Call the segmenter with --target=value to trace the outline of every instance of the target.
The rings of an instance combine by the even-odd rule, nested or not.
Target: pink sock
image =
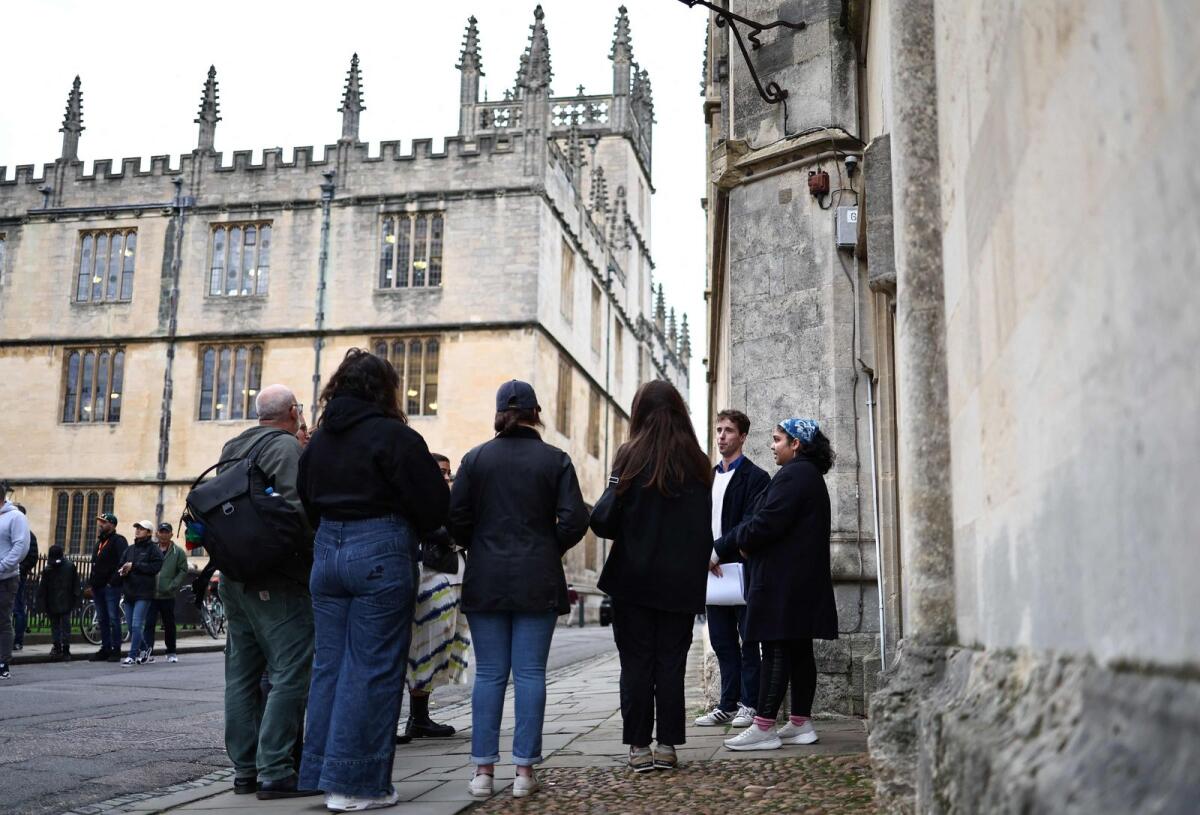
[[[762,731],[768,731],[775,724],[774,720],[758,716],[753,717],[754,724]]]
[[[811,719],[807,716],[789,715],[789,720],[791,724],[798,727],[803,725]]]

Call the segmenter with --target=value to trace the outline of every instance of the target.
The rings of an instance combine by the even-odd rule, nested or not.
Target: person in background
[[[296,437],[302,448],[306,448],[310,439],[309,427],[302,414],[299,419],[299,428],[296,434]]]
[[[29,541],[29,527],[25,517],[7,497],[9,490],[7,481],[0,479],[0,680],[10,679],[10,662],[13,643],[13,609],[19,581],[20,564],[28,551]]]
[[[52,545],[49,550],[47,562],[41,573],[38,589],[37,604],[49,617],[53,643],[52,656],[63,662],[71,662],[70,643],[70,616],[82,596],[82,590],[74,562],[65,557],[61,545]]]
[[[27,627],[28,614],[27,605],[28,601],[27,594],[28,577],[36,568],[39,554],[37,537],[30,529],[29,536],[29,548],[26,555],[20,563],[18,588],[13,610],[14,634],[13,651],[19,651],[23,649],[23,640]],[[23,515],[27,515],[25,507],[17,502],[16,507]]]
[[[125,597],[130,616],[129,625],[131,636],[129,653],[121,663],[125,667],[144,664],[153,659],[142,648],[145,622],[154,599],[157,577],[163,564],[163,555],[153,537],[153,523],[147,519],[134,524],[135,540],[125,551],[118,573],[122,578]]]
[[[225,748],[235,769],[234,794],[255,794],[261,800],[317,795],[317,790],[300,788],[294,750],[304,724],[313,652],[313,621],[308,579],[312,569],[312,551],[306,542],[281,564],[251,581],[238,581],[221,574],[218,591],[226,613],[225,688]],[[242,459],[253,452],[256,464],[272,482],[275,494],[301,512],[303,508],[296,488],[301,447],[296,437],[303,410],[292,391],[280,383],[264,387],[254,398],[258,422],[224,444],[219,460]],[[269,671],[274,687],[263,706],[260,683],[264,671]],[[211,572],[197,577],[198,603],[202,600]]]
[[[119,662],[121,657],[121,644],[123,639],[120,604],[121,594],[121,576],[117,573],[129,544],[124,536],[116,532],[118,517],[112,513],[104,513],[96,518],[98,537],[92,556],[89,582],[96,611],[97,626],[101,634],[101,648],[88,659],[92,661]]]
[[[717,449],[721,457],[714,470],[712,490],[712,535],[715,541],[709,569],[720,577],[722,564],[745,562],[735,548],[722,557],[716,552],[723,534],[729,532],[749,516],[752,506],[769,484],[769,476],[742,453],[750,426],[750,419],[741,411],[725,410],[718,413],[715,431]],[[708,605],[705,610],[711,644],[718,660],[721,679],[721,694],[717,707],[695,720],[696,726],[718,726],[728,724],[734,727],[748,727],[756,713],[760,662],[759,645],[745,638],[745,605],[727,606]]]
[[[815,419],[793,418],[782,421],[772,432],[772,449],[779,468],[753,515],[730,534],[732,544],[748,558],[750,572],[745,636],[762,644],[762,665],[758,698],[759,709],[752,726],[724,743],[728,749],[738,751],[779,749],[784,744],[811,744],[819,740],[811,719],[817,676],[812,639],[837,639],[838,622],[830,564],[831,508],[824,476],[832,466],[836,456]],[[789,683],[791,688],[791,717],[777,733],[774,725]]]
[[[683,398],[670,383],[658,379],[641,385],[632,403],[629,440],[617,450],[608,487],[594,508],[590,526],[597,535],[614,541],[597,586],[612,598],[614,636],[621,661],[620,694],[624,743],[629,745],[629,766],[636,772],[674,769],[678,763],[676,747],[685,743],[684,673],[696,615],[704,611],[709,558],[712,547],[711,471],[708,458],[701,450]],[[658,747],[651,753],[650,746],[656,723]]]
[[[188,577],[188,566],[186,553],[173,541],[173,528],[170,523],[164,522],[158,525],[155,535],[159,549],[163,557],[162,567],[157,576],[154,596],[147,613],[143,636],[143,653],[147,661],[153,661],[153,652],[155,641],[155,629],[158,616],[162,617],[167,663],[177,663],[175,609],[176,595]]]
[[[515,729],[511,751],[517,774],[512,790],[514,797],[526,797],[541,789],[532,767],[541,762],[542,734],[546,700],[545,671],[557,617],[569,610],[562,556],[580,541],[587,530],[587,512],[570,456],[540,439],[540,407],[533,387],[514,379],[500,386],[496,396],[495,437],[464,455],[452,489],[450,529],[455,541],[469,551],[461,605],[468,618],[475,650],[476,674],[472,695],[472,763],[476,768],[468,789],[472,797],[489,797],[493,791],[494,766],[499,760],[499,732],[510,671],[515,685]]]
[[[443,526],[420,541],[422,555],[411,642],[409,646],[406,680],[409,691],[410,711],[403,735],[397,735],[397,744],[406,744],[414,738],[444,738],[455,735],[454,727],[433,721],[429,713],[430,694],[438,687],[459,682],[468,665],[468,656],[471,643],[468,623],[460,608],[465,562],[461,552]],[[432,453],[448,487],[453,481],[449,459],[444,455]]]
[[[300,775],[303,786],[325,792],[327,808],[339,812],[395,805],[399,795],[391,780],[416,590],[419,538],[445,524],[450,492],[422,436],[410,427],[400,405],[400,380],[391,363],[360,348],[351,348],[321,394],[322,416],[300,460],[299,491],[311,521],[318,522],[311,584],[315,625],[315,646],[308,713]]]

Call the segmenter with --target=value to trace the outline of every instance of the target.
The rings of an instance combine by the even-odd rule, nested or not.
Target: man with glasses
[[[227,752],[235,768],[234,791],[239,794],[256,793],[261,800],[320,793],[298,789],[295,747],[303,726],[311,673],[314,637],[312,603],[308,588],[312,562],[311,535],[308,546],[265,576],[244,583],[221,575],[219,590],[227,617],[227,643],[225,655],[225,738]],[[282,385],[270,385],[256,396],[258,423],[225,444],[220,459],[240,459],[253,452],[258,466],[273,482],[274,492],[305,515],[296,486],[301,448],[298,436],[303,409],[290,389]],[[265,670],[269,675],[272,689],[263,704],[259,684]]]

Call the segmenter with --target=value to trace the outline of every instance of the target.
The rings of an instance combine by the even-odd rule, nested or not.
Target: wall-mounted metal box
[[[836,214],[836,243],[839,248],[854,248],[858,240],[858,218],[859,210],[857,206],[838,206]]]

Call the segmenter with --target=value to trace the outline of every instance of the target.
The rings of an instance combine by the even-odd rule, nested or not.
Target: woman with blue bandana
[[[752,516],[723,538],[748,558],[746,638],[762,644],[758,711],[752,726],[723,744],[734,751],[779,749],[783,744],[813,744],[819,739],[811,721],[817,674],[812,639],[837,639],[838,627],[830,566],[831,509],[824,477],[836,458],[817,421],[806,418],[791,418],[780,422],[772,432],[772,449],[779,468]],[[776,719],[789,683],[791,687],[791,717],[777,732]]]

